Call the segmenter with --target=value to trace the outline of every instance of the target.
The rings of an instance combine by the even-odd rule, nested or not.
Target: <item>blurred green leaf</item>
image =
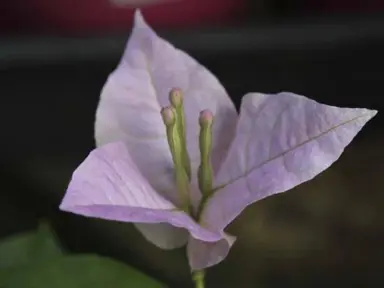
[[[0,270],[14,268],[18,266],[24,265],[44,259],[48,259],[62,255],[62,251],[57,244],[53,235],[49,227],[45,222],[38,227],[40,228],[36,231],[20,234],[7,238],[0,242]]]
[[[7,281],[5,288],[64,288],[104,288],[108,287],[125,288],[160,288],[165,286],[128,266],[113,260],[107,258],[90,255],[82,255],[78,256],[64,256],[50,260],[41,261],[18,271],[17,276]]]
[[[9,237],[0,242],[0,288],[53,288],[71,288],[124,287],[157,288],[166,287],[160,283],[128,266],[110,259],[91,255],[65,255],[58,245],[54,236],[48,225],[43,223],[36,232],[24,233]]]

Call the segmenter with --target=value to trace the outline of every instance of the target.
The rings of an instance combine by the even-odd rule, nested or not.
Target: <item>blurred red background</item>
[[[11,1],[2,1],[0,29],[7,31],[17,30],[21,31],[56,32],[65,32],[76,33],[93,32],[103,30],[108,31],[125,30],[131,26],[134,8],[126,6],[117,5],[111,0],[32,0],[25,1],[20,0]],[[192,26],[208,24],[220,24],[227,23],[236,19],[245,11],[245,0],[165,0],[158,1],[153,4],[148,4],[141,8],[145,14],[146,19],[154,26]]]
[[[148,2],[141,7],[147,20],[155,27],[189,27],[230,24],[245,20],[257,20],[261,16],[267,17],[276,15],[287,16],[291,14],[295,17],[302,15],[325,14],[367,13],[379,11],[384,9],[384,0],[292,0],[288,1],[282,0],[137,0],[133,2]],[[1,0],[0,5],[0,33],[37,33],[42,34],[46,33],[83,34],[127,30],[131,25],[134,8],[115,4],[117,2],[129,2],[134,0],[15,0],[11,1]]]

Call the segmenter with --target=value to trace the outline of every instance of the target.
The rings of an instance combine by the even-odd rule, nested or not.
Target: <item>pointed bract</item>
[[[219,172],[216,185],[219,189],[209,198],[203,209],[200,222],[207,227],[213,227],[221,231],[250,204],[271,195],[286,191],[302,183],[311,179],[326,169],[339,158],[344,149],[361,129],[377,112],[372,110],[334,107],[321,104],[302,96],[291,93],[281,93],[274,95],[251,93],[243,97],[240,116],[235,138],[231,145],[228,155]],[[188,242],[188,252],[191,269],[197,270],[217,264],[225,258],[229,251],[233,242],[232,238],[225,237],[217,242],[209,243],[193,239]]]
[[[203,223],[216,229],[224,229],[247,206],[254,202],[274,194],[286,191],[298,185],[311,179],[326,169],[339,158],[344,149],[361,129],[377,112],[372,110],[355,108],[340,108],[321,104],[305,97],[291,93],[281,93],[273,95],[253,93],[244,96],[242,103],[240,117],[235,137],[225,161],[218,175],[217,184],[223,188],[219,190],[209,199],[204,208],[201,217]]]
[[[166,137],[165,128],[161,118],[160,108],[169,105],[169,92],[174,87],[178,87],[183,91],[188,149],[191,160],[192,172],[196,173],[200,161],[199,157],[198,142],[196,138],[199,130],[198,123],[199,112],[204,109],[210,109],[215,116],[213,159],[213,168],[217,171],[222,159],[222,155],[226,153],[234,134],[237,116],[235,108],[224,89],[215,76],[191,57],[156,35],[143,18],[138,9],[135,14],[134,27],[119,66],[109,77],[102,91],[100,101],[97,109],[95,127],[95,135],[97,146],[116,141],[123,141],[132,153],[133,160],[142,174],[156,190],[173,203],[178,206],[181,200],[176,191],[173,176],[173,164]],[[146,235],[146,239],[151,239],[154,244],[160,236]],[[198,199],[200,195],[193,195],[192,198]]]
[[[193,237],[205,241],[215,241],[221,238],[220,233],[214,233],[198,225],[194,220],[155,191],[139,171],[125,145],[121,142],[116,142],[105,145],[91,152],[90,154],[74,173],[65,196],[60,206],[60,209],[66,211],[85,216],[125,222],[146,223],[168,223],[176,227],[187,229]]]
[[[221,240],[214,242],[206,242],[190,237],[187,246],[187,253],[188,257],[189,265],[192,271],[196,271],[208,268],[217,264],[226,258],[228,254],[231,247],[236,239],[235,237],[225,233],[223,233],[223,237]]]
[[[137,164],[156,189],[164,187],[159,187],[158,179],[162,179],[164,175],[161,171],[168,170],[171,159],[165,136],[165,129],[159,113],[161,107],[169,106],[169,93],[173,87],[179,87],[183,93],[187,132],[188,151],[195,168],[199,165],[199,148],[196,140],[199,130],[198,120],[200,111],[208,108],[215,117],[215,125],[213,135],[215,146],[213,150],[213,165],[217,172],[222,159],[222,153],[226,153],[234,134],[237,117],[236,109],[224,89],[215,76],[191,57],[156,35],[154,31],[147,25],[140,12],[136,10],[133,30],[118,68],[110,75],[103,89],[96,115],[95,130],[95,135],[98,146],[109,142],[122,141],[138,150],[142,151],[140,144],[149,142],[151,146],[155,146],[157,156],[151,165],[141,158],[137,159]],[[166,167],[160,170],[162,164]],[[157,173],[151,173],[154,169]]]

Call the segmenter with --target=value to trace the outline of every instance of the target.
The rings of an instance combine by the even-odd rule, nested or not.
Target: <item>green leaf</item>
[[[17,276],[8,281],[5,286],[7,288],[77,288],[105,288],[109,287],[114,288],[154,288],[167,287],[130,267],[118,262],[107,258],[90,255],[82,255],[80,256],[64,256],[50,260],[41,261],[33,265],[30,265],[24,269],[18,271]]]
[[[57,244],[53,235],[47,224],[42,223],[37,231],[20,234],[7,238],[0,242],[0,270],[13,268],[33,262],[62,255],[62,251]]]

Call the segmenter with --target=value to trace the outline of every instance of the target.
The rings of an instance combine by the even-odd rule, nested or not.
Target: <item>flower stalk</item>
[[[200,270],[193,273],[192,278],[193,276],[193,280],[195,283],[195,288],[203,288],[205,287],[204,282],[205,274],[204,270]]]

